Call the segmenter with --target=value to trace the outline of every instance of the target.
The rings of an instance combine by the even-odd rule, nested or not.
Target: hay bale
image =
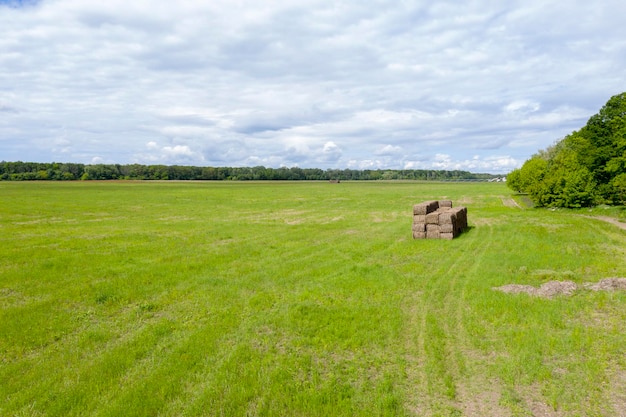
[[[454,211],[450,210],[446,210],[446,211],[440,213],[439,218],[439,223],[442,224],[453,224],[456,220],[456,214]]]
[[[455,213],[453,214],[458,215],[463,212],[464,207],[454,207],[449,210],[450,213]]]
[[[465,210],[461,212],[461,217],[459,221],[459,227],[463,230],[467,229],[468,225],[467,220],[467,211],[465,208]]]
[[[437,210],[439,206],[437,201],[428,201],[413,206],[413,214],[416,215],[425,215],[429,213],[433,212]]]
[[[414,215],[413,218],[413,222],[416,223],[426,223],[426,215]]]
[[[439,222],[439,212],[435,211],[426,215],[426,223],[429,224],[438,224]]]
[[[464,231],[467,227],[467,209],[464,207],[452,207],[452,200],[442,200],[440,201],[428,201],[413,206],[413,222],[412,231],[414,238],[443,239],[452,239]]]
[[[467,227],[467,209],[464,207],[459,207],[452,209],[451,213],[452,212],[455,213],[456,221],[456,228],[460,230],[461,231],[465,230]]]
[[[435,231],[427,231],[426,234],[426,238],[429,239],[439,239],[441,234],[439,230]]]
[[[433,211],[432,206],[433,202],[431,201],[425,201],[425,202],[418,204],[414,205],[413,208],[413,214],[416,214],[425,215]]]

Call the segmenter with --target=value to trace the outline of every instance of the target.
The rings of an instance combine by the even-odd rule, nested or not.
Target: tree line
[[[370,170],[301,168],[295,167],[268,168],[263,166],[249,167],[204,167],[175,165],[107,164],[51,163],[21,162],[9,162],[1,161],[0,166],[0,180],[13,181],[44,180],[208,180],[231,180],[238,181],[261,180],[409,180],[466,181],[488,180],[497,177],[491,174],[478,174],[457,170]]]
[[[592,206],[600,204],[619,205],[626,205],[626,92],[611,97],[598,113],[590,118],[585,126],[573,132],[552,146],[535,154],[520,167],[507,175],[507,185],[515,191],[528,194],[537,207],[567,207],[571,208]]]

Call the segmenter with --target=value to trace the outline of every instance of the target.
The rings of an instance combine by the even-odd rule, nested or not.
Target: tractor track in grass
[[[468,250],[466,254],[470,259],[465,258],[462,265],[469,265],[463,271],[462,275],[458,273],[455,277],[461,276],[462,282],[458,285],[460,293],[450,314],[456,314],[455,327],[449,326],[449,337],[453,337],[455,341],[455,352],[457,360],[456,385],[456,395],[452,404],[464,416],[491,416],[506,417],[511,415],[510,410],[503,408],[500,404],[501,391],[499,386],[494,385],[494,381],[489,381],[487,375],[480,373],[473,373],[471,368],[475,367],[476,357],[472,352],[472,336],[464,324],[467,322],[464,304],[468,296],[467,290],[472,281],[481,277],[476,273],[481,267],[483,257],[492,249],[494,229],[492,225],[486,225],[478,230],[474,229],[477,234],[472,251]]]
[[[454,389],[454,395],[449,404],[450,410],[460,409],[464,416],[469,411],[476,407],[471,397],[467,397],[467,391],[474,387],[464,387],[462,382],[467,381],[467,364],[466,359],[467,351],[466,347],[470,345],[470,339],[464,326],[466,310],[464,306],[468,286],[476,276],[475,272],[479,269],[484,255],[489,251],[492,244],[493,227],[489,225],[480,230],[474,229],[475,233],[473,245],[467,249],[463,257],[459,256],[448,272],[452,276],[445,298],[445,313],[442,318],[446,333],[446,337],[453,341],[448,362],[452,367],[452,374]],[[455,321],[451,321],[445,317],[456,317]],[[484,231],[488,236],[483,236]],[[481,413],[477,415],[485,415]]]
[[[471,235],[464,236],[462,240],[456,240],[451,243],[462,242],[463,246],[459,245],[455,253],[448,255],[451,262],[430,275],[436,277],[448,277],[447,282],[443,282],[441,278],[427,283],[423,291],[415,295],[411,301],[412,305],[408,311],[409,317],[407,336],[405,341],[407,369],[407,398],[406,409],[412,414],[420,416],[439,415],[457,415],[476,407],[464,403],[470,399],[460,397],[460,383],[465,379],[466,367],[462,346],[467,344],[466,331],[463,326],[464,316],[463,302],[469,281],[480,264],[482,257],[489,250],[491,238],[483,238],[482,234],[493,235],[493,228],[489,224],[482,228],[473,230]],[[462,392],[464,397],[471,389],[463,387]]]

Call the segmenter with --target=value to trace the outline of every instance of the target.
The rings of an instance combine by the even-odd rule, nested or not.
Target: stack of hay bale
[[[452,201],[447,200],[441,201],[427,201],[413,206],[413,223],[412,230],[414,239],[452,239],[464,231],[467,227],[467,209],[463,207],[452,208]]]

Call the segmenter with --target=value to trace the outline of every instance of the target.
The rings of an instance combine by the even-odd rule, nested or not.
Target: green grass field
[[[547,299],[492,290],[506,284],[540,285],[551,280],[570,280],[580,284],[612,277],[626,277],[626,233],[614,225],[582,216],[603,210],[555,211],[513,207],[511,192],[501,183],[348,182],[339,184],[292,182],[75,182],[3,183],[0,191],[0,416],[615,416],[626,411],[626,292],[579,290],[573,295]],[[469,230],[454,241],[411,239],[412,204],[434,199],[449,199],[468,208]]]

